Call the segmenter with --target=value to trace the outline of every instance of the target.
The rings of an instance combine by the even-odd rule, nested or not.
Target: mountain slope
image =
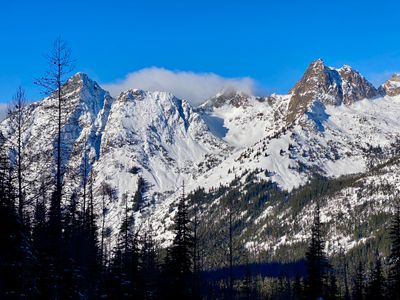
[[[400,112],[400,97],[397,91],[397,76],[393,77],[378,90],[356,71],[347,66],[337,69],[326,66],[321,60],[312,62],[301,79],[290,91],[288,95],[272,95],[268,97],[257,97],[237,91],[225,90],[196,108],[169,93],[129,90],[114,99],[96,83],[81,73],[74,75],[63,88],[66,96],[63,120],[63,169],[65,173],[64,200],[66,204],[73,193],[81,193],[85,174],[92,170],[94,181],[94,195],[98,211],[105,211],[108,245],[112,244],[121,220],[126,201],[133,202],[138,189],[142,192],[141,203],[136,203],[134,214],[137,228],[150,224],[157,233],[157,237],[165,246],[172,238],[170,228],[174,216],[176,203],[182,192],[179,188],[185,180],[186,191],[190,193],[201,187],[205,188],[203,221],[212,228],[223,228],[224,200],[230,192],[243,202],[237,214],[242,242],[250,248],[277,250],[298,243],[305,243],[312,201],[295,209],[286,203],[315,184],[315,178],[323,178],[323,182],[341,182],[342,186],[325,196],[322,211],[329,222],[341,214],[351,216],[354,210],[367,219],[374,214],[367,207],[376,193],[367,180],[383,185],[396,176],[400,121],[397,116]],[[40,193],[41,186],[52,183],[54,171],[54,150],[56,138],[56,98],[49,97],[26,107],[27,122],[23,137],[26,159],[27,193],[32,200]],[[346,226],[332,224],[328,246],[332,252],[339,242],[348,249],[359,245]],[[361,198],[349,206],[345,196],[355,191],[346,178],[370,189],[370,196]],[[16,137],[8,119],[0,124],[0,130],[7,139],[12,140]],[[390,202],[385,198],[379,206],[381,211],[390,212]],[[382,175],[370,175],[374,167],[381,166],[388,162],[393,163],[379,169]],[[365,238],[373,236],[373,231],[365,233]],[[275,234],[269,237],[266,233],[271,231]],[[271,202],[274,197],[282,201]],[[388,184],[394,187],[393,180]]]
[[[81,185],[82,178],[80,174],[84,153],[95,159],[99,156],[99,147],[101,143],[103,131],[113,100],[108,93],[84,74],[78,73],[69,79],[63,88],[65,95],[62,113],[63,132],[62,139],[63,150],[62,165],[65,181],[70,184],[65,187],[67,195]],[[25,173],[28,195],[35,195],[43,184],[48,184],[52,181],[55,170],[55,149],[57,134],[57,100],[53,95],[41,101],[32,104],[26,107],[22,141],[25,159]],[[1,131],[6,138],[11,141],[16,139],[15,130],[10,124],[10,120],[6,119],[1,124]]]

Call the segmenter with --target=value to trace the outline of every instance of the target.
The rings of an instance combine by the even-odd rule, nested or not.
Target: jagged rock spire
[[[393,74],[391,78],[384,83],[379,89],[379,91],[382,93],[380,94],[391,96],[396,96],[400,95],[400,73],[396,74]]]
[[[292,123],[298,115],[304,114],[312,104],[313,102],[317,100],[326,105],[349,105],[355,102],[366,98],[370,99],[379,96],[378,90],[357,71],[346,65],[339,69],[332,68],[325,65],[322,59],[318,59],[310,64],[302,77],[289,92],[292,96],[289,106],[289,110],[287,119],[288,123]]]

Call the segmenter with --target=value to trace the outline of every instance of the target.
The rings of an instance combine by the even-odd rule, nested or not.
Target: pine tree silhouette
[[[35,278],[33,271],[34,258],[32,255],[32,246],[29,239],[23,222],[15,210],[17,197],[12,182],[12,172],[8,158],[3,151],[3,145],[4,139],[0,135],[0,299],[22,299],[28,295],[32,296],[34,294]]]
[[[179,202],[178,209],[174,222],[174,230],[175,236],[172,244],[168,251],[167,258],[166,258],[164,274],[170,277],[167,283],[167,295],[168,299],[184,299],[191,296],[192,292],[192,265],[193,243],[193,235],[190,227],[190,223],[184,190],[184,184],[183,187],[182,197]]]
[[[327,260],[324,250],[324,241],[322,237],[321,229],[322,225],[320,218],[320,211],[319,202],[317,202],[316,207],[314,213],[314,218],[313,225],[311,231],[311,239],[308,250],[306,254],[307,272],[306,288],[306,292],[308,299],[318,299],[319,297],[323,297],[326,285],[326,272],[329,266]]]
[[[352,296],[354,300],[363,300],[364,298],[364,281],[363,266],[361,262],[360,261],[357,267],[354,275],[353,284],[353,291]]]
[[[366,300],[384,299],[384,279],[382,271],[381,259],[377,253],[376,256],[375,264],[372,269],[367,290]]]

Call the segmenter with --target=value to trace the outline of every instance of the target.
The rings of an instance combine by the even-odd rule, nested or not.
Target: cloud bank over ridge
[[[162,68],[154,67],[142,69],[128,74],[124,79],[111,83],[102,84],[102,87],[109,91],[112,96],[116,97],[123,91],[136,88],[151,91],[163,91],[170,92],[180,98],[188,100],[194,106],[201,104],[205,100],[213,96],[222,90],[227,89],[235,89],[250,94],[254,94],[256,89],[256,84],[254,80],[249,77],[233,78],[227,78],[211,73],[198,73],[187,71],[174,71]]]

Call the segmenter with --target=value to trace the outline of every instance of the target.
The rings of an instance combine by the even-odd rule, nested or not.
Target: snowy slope
[[[184,180],[195,179],[201,174],[218,164],[230,154],[232,149],[227,143],[212,134],[199,114],[194,111],[187,101],[179,99],[169,93],[132,90],[123,93],[116,99],[111,98],[108,93],[84,74],[78,73],[67,82],[63,89],[64,94],[62,147],[63,157],[63,170],[65,181],[63,200],[66,205],[74,193],[81,193],[85,175],[93,169],[94,193],[97,206],[100,212],[106,186],[112,193],[112,199],[107,199],[107,224],[113,235],[119,226],[120,218],[125,199],[131,201],[137,189],[140,176],[146,184],[146,191],[144,207],[153,207],[180,186]],[[24,130],[23,139],[26,170],[26,190],[33,203],[43,185],[48,186],[54,181],[55,167],[55,149],[57,133],[57,100],[53,96],[29,105],[26,109],[26,126]],[[8,140],[15,141],[16,135],[8,119],[1,123],[1,131]],[[14,152],[10,143],[10,153]],[[47,189],[48,197],[52,189]]]
[[[69,186],[65,187],[66,197],[79,187],[82,181],[81,170],[84,152],[95,161],[99,155],[99,147],[102,142],[102,134],[113,100],[108,93],[84,74],[78,73],[69,79],[64,87],[65,97],[65,103],[62,114],[63,132],[62,142],[63,146],[62,169]],[[53,96],[29,105],[25,111],[25,122],[22,139],[24,152],[25,173],[28,197],[33,197],[43,184],[47,184],[54,180],[55,166],[55,151],[57,132],[57,99]],[[11,120],[7,119],[1,123],[1,131],[6,138],[15,141],[15,131],[10,124]]]
[[[210,133],[207,127],[198,114],[193,111],[188,102],[179,99],[168,93],[162,92],[147,92],[139,90],[131,90],[121,94],[114,102],[109,115],[107,124],[104,130],[102,143],[100,149],[100,156],[94,166],[96,182],[95,186],[96,196],[101,197],[101,186],[107,184],[112,187],[118,199],[110,205],[106,223],[113,228],[118,224],[124,205],[124,193],[130,200],[137,189],[137,182],[140,175],[147,183],[146,200],[143,206],[156,209],[165,196],[177,190],[184,180],[195,179],[202,173],[220,162],[231,152],[227,144]],[[131,172],[134,168],[137,172]]]
[[[400,110],[400,97],[380,96],[377,92],[359,73],[346,66],[340,69],[325,67],[321,69],[344,74],[353,73],[356,79],[339,80],[340,84],[348,87],[339,90],[347,90],[345,98],[353,101],[343,101],[344,93],[339,94],[342,102],[322,101],[336,96],[323,96],[318,88],[312,91],[315,97],[302,99],[308,101],[306,111],[293,120],[291,124],[287,124],[287,117],[291,112],[289,103],[293,101],[295,94],[273,96],[261,99],[243,94],[222,93],[209,100],[198,109],[209,126],[217,135],[234,147],[233,154],[217,166],[197,179],[188,182],[187,190],[195,190],[200,186],[209,189],[224,185],[228,185],[238,177],[242,179],[243,185],[248,171],[255,171],[260,179],[276,182],[283,189],[289,191],[307,183],[316,172],[324,176],[334,178],[351,174],[366,173],[371,167],[391,158],[396,152],[396,142],[400,140],[400,122],[397,117]],[[172,220],[170,208],[180,195],[180,190],[165,201],[164,206],[159,206],[152,222],[159,224],[157,220],[163,220],[167,225],[160,225],[159,231],[171,224]],[[355,86],[352,81],[361,82],[363,87]],[[372,99],[360,98],[371,93]],[[306,77],[306,81],[314,81]],[[304,105],[300,103],[300,111]]]

